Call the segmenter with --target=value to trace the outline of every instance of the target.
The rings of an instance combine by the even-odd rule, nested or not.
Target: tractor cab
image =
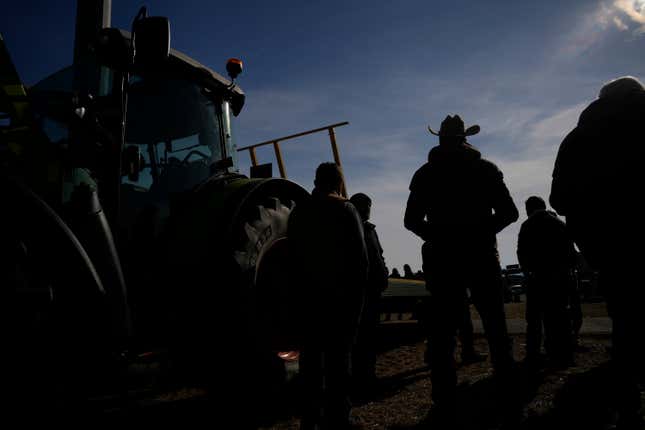
[[[153,76],[146,77],[134,76],[129,83],[127,123],[122,160],[121,205],[121,222],[127,224],[132,215],[143,206],[155,205],[168,212],[170,208],[170,203],[212,176],[237,172],[236,151],[232,140],[231,123],[232,112],[229,103],[202,86],[185,79]]]
[[[167,61],[127,73],[102,62],[102,56],[90,57],[82,63],[57,72],[30,88],[35,116],[50,142],[57,142],[70,148],[72,165],[60,175],[62,204],[70,199],[74,187],[83,182],[89,183],[91,187],[118,188],[118,192],[101,194],[120,198],[118,202],[105,202],[105,206],[119,211],[113,218],[122,228],[131,225],[139,211],[146,206],[155,205],[167,215],[172,201],[212,176],[238,172],[237,153],[233,139],[232,118],[240,112],[244,102],[244,94],[238,86],[192,59],[171,49]],[[98,83],[93,84],[92,92],[81,96],[73,90],[79,68],[85,71],[94,69],[96,73],[82,73],[98,77]],[[110,38],[121,38],[124,43],[129,43],[131,33],[110,31]],[[79,129],[92,128],[91,133],[70,132],[75,126]],[[87,123],[78,128],[78,121]],[[124,138],[119,152],[119,141]]]

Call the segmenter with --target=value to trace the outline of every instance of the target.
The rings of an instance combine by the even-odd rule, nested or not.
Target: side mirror
[[[142,8],[134,22],[132,36],[135,64],[145,67],[157,65],[167,60],[170,52],[170,24],[168,18],[164,17],[149,17],[145,16],[145,8]]]
[[[122,157],[122,163],[121,172],[122,176],[127,175],[129,180],[135,182],[139,180],[139,174],[145,167],[145,160],[138,146],[130,145],[124,149]]]

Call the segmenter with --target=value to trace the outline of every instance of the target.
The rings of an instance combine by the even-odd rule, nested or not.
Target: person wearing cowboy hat
[[[609,82],[600,89],[598,98],[583,110],[577,124],[561,143],[553,170],[550,204],[559,214],[564,216],[574,241],[590,266],[599,273],[599,282],[606,300],[608,312],[612,320],[612,397],[618,416],[616,428],[645,428],[640,412],[641,396],[638,384],[645,358],[645,319],[642,315],[645,292],[638,270],[645,259],[645,226],[639,204],[645,185],[643,170],[645,131],[645,86],[635,77],[625,76]]]
[[[456,368],[454,360],[455,338],[463,312],[463,305],[469,289],[471,299],[482,318],[496,375],[500,381],[509,382],[516,368],[507,331],[504,308],[501,270],[496,247],[496,234],[518,219],[519,213],[504,182],[502,173],[495,164],[482,158],[481,153],[467,142],[466,138],[479,133],[479,125],[465,128],[463,120],[457,115],[444,118],[438,133],[429,127],[431,133],[439,137],[439,145],[430,150],[427,162],[415,172],[410,184],[410,192],[404,218],[405,227],[423,240],[422,255],[426,286],[432,295],[431,308],[428,316],[432,343],[432,366],[433,403],[442,416],[450,420],[456,419]]]

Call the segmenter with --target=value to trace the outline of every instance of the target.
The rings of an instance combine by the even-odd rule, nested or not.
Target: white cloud
[[[641,0],[614,0],[610,3],[604,2],[600,3],[598,9],[594,15],[594,21],[605,31],[612,22],[617,30],[621,31],[627,31],[630,27],[624,20],[625,17],[638,26],[633,32],[634,35],[639,35],[645,33],[645,1]]]
[[[610,7],[605,4],[606,3],[601,3],[598,10],[595,13],[595,21],[605,30],[610,24],[610,17],[614,14],[614,10]]]
[[[619,17],[615,16],[613,17],[613,21],[617,29],[618,29],[621,31],[625,31],[629,30],[629,26],[624,23]]]
[[[635,22],[641,24],[645,24],[645,3],[641,0],[614,0],[614,6],[618,9],[622,11],[630,18]]]

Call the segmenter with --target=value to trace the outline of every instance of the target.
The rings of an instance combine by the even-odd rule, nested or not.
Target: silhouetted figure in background
[[[315,186],[311,199],[298,204],[289,218],[288,237],[301,277],[306,283],[308,301],[303,309],[305,317],[305,336],[301,360],[301,367],[305,392],[305,407],[301,429],[349,429],[349,415],[351,407],[349,400],[351,349],[354,343],[364,300],[368,269],[368,263],[361,219],[354,205],[340,195],[342,181],[339,167],[333,163],[323,163],[316,170]]]
[[[403,269],[404,271],[403,278],[408,279],[414,279],[414,273],[413,273],[410,265],[406,264],[404,264]]]
[[[381,293],[387,288],[389,272],[384,260],[382,248],[374,224],[369,222],[371,211],[372,201],[368,196],[362,193],[356,193],[350,199],[351,203],[356,207],[363,223],[365,241],[369,263],[366,297],[358,333],[356,344],[353,351],[352,373],[357,393],[362,398],[375,388],[376,380],[376,351],[377,329],[380,322],[380,303]]]
[[[615,375],[617,407],[619,414],[618,427],[630,428],[642,424],[637,412],[640,406],[640,396],[637,379],[645,360],[645,322],[641,312],[645,297],[642,275],[638,270],[645,260],[645,226],[640,209],[645,182],[642,163],[645,155],[645,92],[642,84],[634,78],[622,77],[609,83],[602,88],[598,98],[583,111],[575,128],[569,133],[561,144],[555,164],[550,201],[559,214],[566,216],[568,226],[578,247],[590,265],[599,272],[600,284],[606,299],[609,314],[613,321],[612,358]]]
[[[544,200],[537,196],[530,196],[525,203],[528,218],[522,225],[518,237],[517,254],[520,265],[527,281],[526,315],[527,327],[527,352],[526,361],[532,369],[538,369],[541,359],[542,335],[544,325],[544,345],[550,362],[558,367],[567,367],[573,361],[572,317],[570,310],[570,302],[575,286],[574,272],[576,264],[576,251],[565,224],[555,213],[547,210]]]
[[[401,278],[401,276],[397,268],[393,268],[390,276],[391,278],[395,278],[397,279]]]
[[[440,137],[440,144],[430,151],[427,162],[413,175],[404,221],[405,227],[426,241],[422,247],[423,269],[432,298],[429,319],[432,343],[432,371],[433,399],[438,411],[448,419],[454,416],[456,409],[456,373],[454,359],[455,335],[462,319],[468,289],[483,322],[496,375],[506,388],[515,367],[506,326],[502,288],[501,269],[497,258],[496,234],[518,218],[518,212],[504,182],[502,173],[494,164],[482,158],[480,152],[466,142],[466,137],[479,131],[478,125],[464,131],[464,123],[458,115],[443,120],[439,133],[431,132]]]

